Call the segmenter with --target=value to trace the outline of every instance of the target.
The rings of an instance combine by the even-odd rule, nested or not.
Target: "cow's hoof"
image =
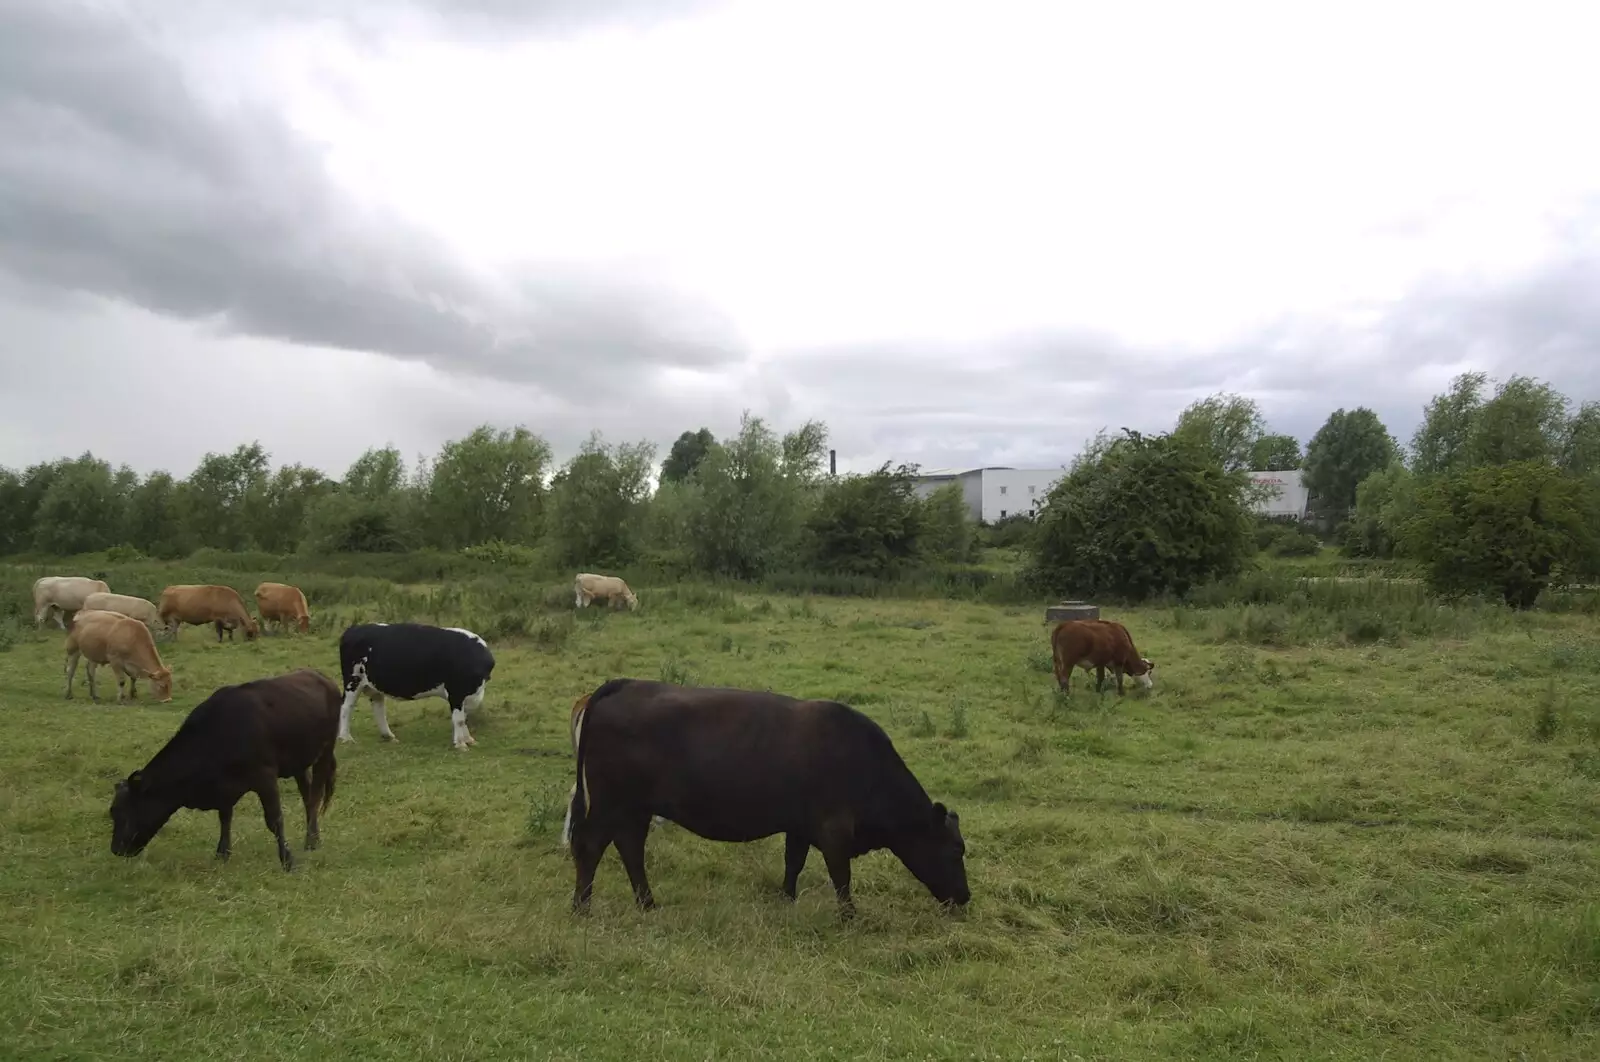
[[[353,736],[349,734],[342,734],[338,736],[338,741],[345,743],[349,743],[353,742]]]
[[[398,737],[391,733],[380,735],[382,740],[386,742],[392,742],[396,743],[399,742]]]

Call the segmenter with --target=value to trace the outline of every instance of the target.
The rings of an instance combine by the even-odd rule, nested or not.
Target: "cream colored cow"
[[[621,578],[590,573],[581,573],[576,576],[574,587],[575,591],[575,607],[582,608],[587,607],[595,598],[605,598],[611,607],[615,607],[620,602],[625,602],[630,610],[638,608],[638,598]]]
[[[58,626],[65,630],[64,614],[85,608],[84,601],[89,594],[109,591],[109,585],[101,580],[78,576],[45,576],[36,580],[33,587],[36,627],[42,625],[46,618],[54,612]]]

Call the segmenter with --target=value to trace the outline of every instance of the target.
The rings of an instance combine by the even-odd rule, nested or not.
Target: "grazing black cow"
[[[783,832],[786,836],[784,892],[791,900],[811,846],[821,850],[844,917],[854,913],[850,892],[852,858],[888,847],[941,904],[964,906],[970,899],[958,815],[930,799],[877,723],[843,703],[737,689],[683,686],[650,680],[612,679],[592,692],[576,717],[576,787],[569,810],[571,843],[576,872],[574,911],[588,910],[596,866],[613,840],[641,908],[656,906],[645,873],[644,847],[652,815],[659,815],[706,839],[743,843]]]
[[[235,804],[247,791],[257,793],[268,829],[275,835],[282,868],[289,872],[295,863],[286,841],[278,786],[280,777],[294,777],[306,811],[306,851],[320,844],[318,815],[332,803],[336,774],[334,742],[340,699],[339,687],[317,670],[306,668],[283,675],[219,688],[191,711],[172,738],[147,764],[116,785],[110,811],[113,826],[111,849],[116,856],[137,856],[179,808],[218,811],[220,831],[216,854],[225,860],[231,854],[231,822]]]
[[[409,702],[435,696],[447,701],[451,710],[453,748],[464,750],[476,743],[466,725],[466,715],[480,706],[496,660],[483,639],[469,630],[406,622],[357,624],[343,631],[339,646],[344,697],[339,720],[338,740],[351,742],[350,717],[360,691],[367,691],[381,738],[390,741],[398,740],[387,723],[385,696]]]

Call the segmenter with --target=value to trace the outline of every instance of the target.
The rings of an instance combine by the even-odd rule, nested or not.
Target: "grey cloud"
[[[398,220],[360,209],[326,178],[316,154],[273,114],[243,103],[225,117],[202,106],[176,71],[175,63],[128,21],[81,7],[0,2],[0,267],[32,282],[101,295],[241,334],[422,359],[441,367],[480,372],[572,393],[607,379],[635,379],[642,365],[718,366],[743,357],[739,339],[717,313],[650,278],[548,267],[524,270],[504,290],[492,289],[465,269],[442,243]]]
[[[1455,372],[1479,366],[1501,379],[1518,372],[1546,380],[1576,402],[1600,398],[1600,240],[1590,224],[1571,225],[1552,258],[1524,274],[1495,281],[1434,279],[1387,307],[1367,307],[1359,317],[1288,315],[1221,347],[1204,349],[1146,348],[1087,332],[1040,333],[963,346],[871,344],[791,353],[779,363],[799,402],[830,422],[844,447],[870,456],[940,466],[1004,463],[1054,467],[1070,460],[1099,429],[1168,430],[1183,407],[1196,398],[1225,389],[1255,397],[1272,428],[1307,442],[1335,408],[1372,407],[1400,443],[1408,442],[1428,402]]]

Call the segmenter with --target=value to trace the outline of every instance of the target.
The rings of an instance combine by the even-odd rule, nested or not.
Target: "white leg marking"
[[[567,804],[561,836],[561,846],[570,847],[572,819],[572,800],[576,794],[577,788],[575,783],[568,793]]]
[[[386,702],[383,695],[374,690],[369,693],[373,716],[381,738],[386,741],[399,741],[390,728],[386,716]]]
[[[347,689],[340,711],[338,741],[349,742],[353,741],[350,726],[352,711],[360,692],[360,687],[358,685],[352,688]]]
[[[452,709],[451,713],[452,727],[452,746],[457,749],[464,750],[468,748],[470,743],[470,735],[466,726],[466,712],[461,709]]]

